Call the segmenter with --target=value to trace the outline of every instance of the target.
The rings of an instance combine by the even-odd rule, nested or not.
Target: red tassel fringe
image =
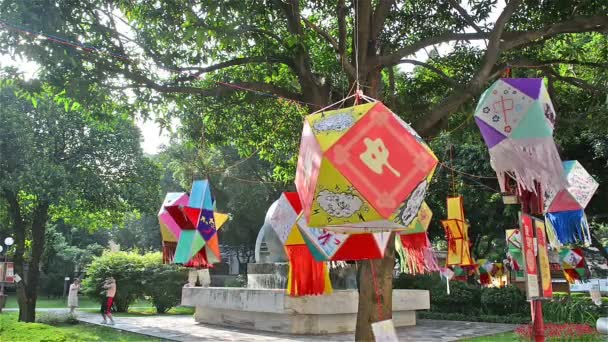
[[[206,248],[202,248],[195,256],[186,263],[184,265],[185,267],[198,268],[211,268],[214,266],[208,262],[205,249]]]
[[[169,242],[163,241],[162,246],[162,259],[164,264],[169,264],[173,262],[174,257],[177,245],[177,243],[175,242]]]
[[[311,254],[307,245],[289,245],[285,247],[290,262],[291,286],[289,290],[290,296],[320,295],[324,293],[325,282],[324,267],[324,263],[316,261]]]

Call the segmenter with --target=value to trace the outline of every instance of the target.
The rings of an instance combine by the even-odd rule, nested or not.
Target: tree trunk
[[[44,249],[46,223],[48,216],[48,209],[49,205],[45,202],[42,202],[37,205],[32,216],[32,240],[31,257],[27,274],[27,277],[24,272],[25,237],[26,231],[26,225],[21,216],[19,205],[16,196],[9,199],[9,204],[13,221],[13,226],[16,238],[15,267],[17,273],[21,276],[23,280],[17,284],[17,293],[19,308],[19,321],[26,322],[35,322],[35,313],[40,267],[40,262]]]
[[[389,242],[383,259],[371,260],[367,260],[359,263],[358,281],[359,293],[359,299],[355,339],[357,341],[373,341],[374,338],[371,327],[372,323],[392,318],[392,303],[393,273],[395,262],[395,247],[394,242],[395,234],[393,233],[389,239]]]
[[[356,341],[373,341],[374,339],[371,324],[378,321],[387,320],[392,318],[392,304],[393,272],[395,264],[395,243],[394,245],[395,233],[390,236],[388,245],[383,259],[367,260],[359,263],[358,280],[359,299],[355,338]],[[370,97],[378,99],[380,95],[381,73],[379,68],[367,69],[366,77],[360,82],[365,85],[364,93]],[[375,49],[364,50],[369,54],[364,56],[363,63],[372,65],[374,64],[367,62],[375,58]],[[366,26],[361,25],[359,33],[361,38],[361,33]]]

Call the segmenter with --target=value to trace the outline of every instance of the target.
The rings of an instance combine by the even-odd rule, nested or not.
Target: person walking
[[[78,293],[80,289],[80,279],[76,278],[69,288],[69,292],[68,297],[67,304],[70,309],[70,314],[73,314],[75,310],[78,306]]]
[[[103,318],[102,324],[107,324],[107,317],[110,321],[109,325],[114,325],[114,322],[111,311],[112,306],[117,289],[115,279],[112,277],[108,277],[104,282],[102,287],[105,291],[105,299],[102,303],[101,309],[101,313]]]

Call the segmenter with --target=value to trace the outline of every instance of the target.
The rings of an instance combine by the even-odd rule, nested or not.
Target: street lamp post
[[[9,236],[4,239],[4,248],[1,244],[0,247],[0,253],[2,253],[3,257],[3,262],[2,267],[4,268],[7,258],[7,253],[9,248],[14,244],[14,240],[13,238]],[[0,281],[0,313],[3,308],[5,304],[6,300],[6,297],[4,293],[5,285],[4,279],[5,275],[5,270],[3,269],[2,273],[3,277]]]

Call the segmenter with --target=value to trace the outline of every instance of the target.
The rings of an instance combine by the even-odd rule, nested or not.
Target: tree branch
[[[455,80],[446,74],[440,69],[428,63],[410,59],[402,59],[399,64],[405,64],[405,63],[414,65],[421,66],[433,72],[439,76],[446,81],[453,85],[459,85],[459,83]]]
[[[332,47],[335,51],[339,53],[339,51],[338,42],[326,31],[316,25],[306,18],[302,16],[302,22],[303,20],[305,24],[316,32],[326,40]]]
[[[603,32],[608,32],[608,16],[580,16],[569,20],[549,25],[546,26],[537,31],[519,32],[511,32],[505,33],[505,41],[500,45],[501,50],[507,50],[512,49],[539,39],[545,40],[560,34],[569,33],[592,32],[590,31]]]
[[[212,88],[202,88],[190,86],[170,85],[159,84],[147,77],[132,71],[122,70],[122,73],[129,79],[133,81],[138,85],[152,89],[162,93],[177,93],[198,95],[203,97],[212,96],[217,97],[226,95],[239,90],[246,90],[273,94],[284,98],[299,101],[301,97],[301,95],[271,84],[256,82],[246,82],[225,84],[221,83],[216,87]]]
[[[340,63],[349,75],[354,78],[355,76],[355,69],[352,64],[347,61],[345,53],[340,53],[341,49],[340,48],[339,42],[334,39],[329,33],[308,20],[302,16],[302,19],[306,25],[312,29],[316,32],[326,40],[338,54]]]
[[[378,62],[385,66],[394,65],[398,64],[400,60],[404,57],[415,54],[418,51],[426,47],[447,42],[459,40],[476,40],[488,38],[489,34],[487,31],[482,33],[448,33],[423,39],[419,41],[403,47],[391,54],[379,57]]]
[[[470,26],[474,29],[479,33],[483,33],[484,31],[477,25],[475,21],[467,12],[463,7],[461,7],[459,2],[455,0],[448,0],[449,4],[460,14],[467,23]]]
[[[502,41],[499,47],[500,51],[505,51],[528,44],[535,41],[548,39],[564,33],[601,32],[608,32],[608,16],[581,16],[562,22],[546,26],[536,31],[516,31],[504,32],[501,37]],[[419,50],[425,47],[437,44],[460,40],[470,40],[489,39],[491,36],[491,32],[476,32],[474,33],[447,33],[433,37],[429,37],[404,47],[388,55],[383,56],[379,58],[379,63],[385,66],[398,64],[401,58],[414,54]],[[499,25],[497,21],[495,28]]]
[[[607,93],[607,90],[603,87],[597,87],[581,79],[575,77],[563,76],[550,65],[560,64],[559,59],[557,63],[552,63],[549,61],[533,61],[525,58],[521,58],[509,63],[511,66],[528,68],[541,70],[545,75],[551,79],[563,82],[595,94],[603,95]]]
[[[395,2],[394,0],[380,0],[374,11],[373,15],[371,31],[370,35],[370,39],[377,40],[378,36],[382,30],[385,26],[384,24],[387,17],[392,7]]]
[[[250,64],[263,63],[280,63],[288,65],[294,64],[286,58],[270,56],[253,56],[251,57],[247,57],[237,58],[223,62],[218,63],[207,67],[178,67],[174,69],[179,72],[188,71],[196,71],[196,73],[189,76],[193,77],[197,77],[202,74],[226,68],[234,66]]]
[[[337,9],[338,19],[339,38],[338,41],[338,52],[341,56],[345,55],[346,47],[346,34],[347,36],[346,27],[346,18],[345,20],[346,12],[346,8],[344,0],[339,0]]]
[[[425,116],[416,124],[416,130],[421,134],[429,130],[444,117],[456,110],[464,103],[477,94],[482,90],[492,71],[500,53],[501,37],[506,24],[513,14],[515,10],[521,2],[521,0],[511,0],[498,18],[490,35],[487,48],[480,67],[472,79],[463,90],[457,91],[438,104]]]

